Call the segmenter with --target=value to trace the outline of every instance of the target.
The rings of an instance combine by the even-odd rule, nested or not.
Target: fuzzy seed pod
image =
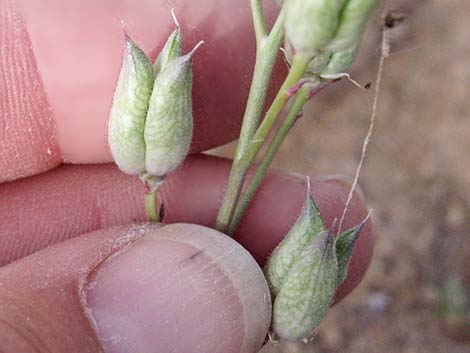
[[[290,341],[307,340],[312,337],[316,328],[325,315],[332,302],[336,288],[338,269],[333,236],[329,231],[325,231],[315,236],[305,245],[293,264],[284,280],[279,293],[274,299],[272,329],[280,337]]]
[[[146,168],[149,175],[163,177],[177,168],[185,158],[189,150],[192,138],[193,125],[192,110],[192,60],[194,50],[188,54],[170,61],[156,77],[148,111],[144,134],[146,146]]]
[[[309,193],[300,215],[297,220],[281,243],[276,248],[268,260],[265,266],[265,275],[273,295],[278,295],[286,276],[306,244],[316,235],[320,233],[324,230],[323,222],[319,211]]]
[[[334,52],[350,50],[357,46],[361,40],[364,31],[369,17],[371,13],[378,3],[378,0],[347,0],[343,10],[341,13],[341,17],[339,22],[339,26],[332,41],[327,45],[327,50]]]
[[[276,248],[266,263],[264,271],[273,299],[273,318],[271,327],[275,334],[285,340],[292,341],[305,341],[313,337],[315,330],[325,315],[332,301],[336,289],[345,279],[357,240],[368,217],[359,225],[344,232],[335,239],[331,232],[326,230],[319,211],[310,195],[309,189],[304,206],[299,217],[284,239]]]
[[[154,82],[154,74],[152,66],[150,62],[142,50],[126,35],[125,49],[124,54],[123,63],[114,95],[114,98],[109,120],[108,131],[108,140],[111,152],[116,163],[121,170],[129,174],[137,175],[145,172],[145,156],[146,150],[144,138],[144,129],[147,112]]]
[[[187,155],[192,138],[193,123],[192,118],[192,76],[191,59],[200,43],[187,55],[181,57],[181,36],[179,26],[170,36],[153,67],[144,52],[126,35],[126,43],[123,63],[115,93],[108,126],[108,139],[113,158],[120,169],[128,174],[139,175],[149,187],[159,184],[165,179],[167,175],[179,166]]]
[[[159,55],[156,60],[154,64],[154,71],[157,76],[162,70],[170,61],[179,57],[182,55],[182,40],[180,30],[178,26],[172,33],[168,39]]]
[[[345,0],[286,0],[286,8],[285,31],[286,40],[291,44],[296,54],[302,55],[307,58],[312,58],[316,55],[328,44],[335,34],[339,24],[340,14]]]

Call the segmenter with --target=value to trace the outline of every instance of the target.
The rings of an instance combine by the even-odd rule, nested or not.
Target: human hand
[[[161,228],[127,225],[145,220],[140,181],[122,174],[112,165],[90,165],[112,161],[106,146],[105,130],[113,89],[119,70],[123,43],[119,19],[123,21],[145,50],[152,51],[156,43],[160,48],[173,26],[166,1],[103,1],[24,0],[15,2],[5,0],[0,3],[1,40],[3,45],[0,75],[0,183],[0,266],[0,339],[0,350],[8,352],[95,352],[104,349],[111,352],[253,352],[264,339],[269,322],[269,309],[265,284],[251,256],[235,243],[212,230],[194,225],[175,225]],[[239,128],[253,63],[254,43],[248,2],[186,1],[174,5],[189,47],[202,38],[207,44],[194,60],[194,91],[195,131],[192,152],[197,153],[235,138]],[[234,237],[254,256],[260,266],[297,217],[305,196],[305,180],[293,175],[274,173],[268,176]],[[229,171],[230,161],[194,153],[167,182],[160,193],[165,205],[165,223],[192,223],[212,227]],[[342,182],[316,176],[313,180],[313,193],[328,226],[341,215],[348,189]],[[336,294],[339,300],[361,280],[372,254],[371,226],[366,226],[358,244],[347,279]],[[368,213],[357,195],[353,200],[344,224],[345,228],[359,223]],[[63,160],[76,165],[60,165]]]

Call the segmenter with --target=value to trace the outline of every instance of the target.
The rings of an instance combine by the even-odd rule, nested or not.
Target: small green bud
[[[308,58],[312,58],[320,52],[328,44],[335,34],[339,24],[340,14],[345,0],[287,0],[286,5],[285,33],[286,39],[292,46],[296,53]]]
[[[192,57],[199,44],[192,52],[169,62],[158,75],[155,80],[147,116],[144,134],[146,146],[146,157],[145,162],[148,175],[164,177],[177,168],[185,158],[189,150],[192,138],[193,125],[192,110]]]
[[[177,58],[181,56],[182,52],[182,40],[179,26],[172,33],[168,39],[162,50],[156,60],[154,64],[154,70],[156,74],[160,73],[165,66],[172,60]]]
[[[283,282],[279,294],[274,298],[272,329],[281,338],[292,341],[307,340],[313,336],[315,329],[324,317],[331,304],[337,285],[338,264],[335,253],[334,237],[328,230],[323,232],[311,238],[298,255]]]
[[[300,215],[283,240],[276,248],[268,260],[265,266],[265,275],[271,291],[274,296],[278,294],[284,281],[286,276],[306,244],[315,236],[324,230],[324,225],[319,211],[309,193],[308,194]]]
[[[341,15],[338,28],[334,37],[327,47],[327,50],[334,52],[347,50],[358,46],[366,26],[366,24],[371,13],[378,3],[378,0],[348,0],[345,5]]]
[[[120,169],[129,174],[140,174],[145,172],[145,143],[143,135],[149,100],[151,95],[154,82],[154,73],[150,62],[143,51],[126,35],[125,48],[123,62],[118,81],[115,91],[112,108],[110,114],[108,130],[108,140],[111,152],[116,163]]]
[[[356,243],[368,218],[366,218],[361,224],[346,231],[337,237],[335,245],[336,249],[336,254],[338,262],[338,273],[337,284],[338,286],[346,279],[349,265],[352,258]]]

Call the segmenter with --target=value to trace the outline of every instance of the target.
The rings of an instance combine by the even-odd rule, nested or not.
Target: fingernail
[[[354,177],[349,176],[340,174],[333,174],[329,175],[324,175],[320,177],[315,179],[316,181],[325,182],[336,182],[346,187],[350,190],[350,189],[354,182]],[[354,188],[354,192],[358,195],[361,200],[361,201],[365,201],[365,198],[363,190],[359,184],[358,182]]]
[[[106,352],[216,352],[253,352],[259,349],[266,335],[271,317],[271,306],[268,287],[261,270],[251,255],[235,241],[214,230],[200,226],[185,224],[176,224],[163,227],[149,226],[145,236],[129,247],[109,258],[97,268],[89,278],[86,288],[86,311],[98,338]]]

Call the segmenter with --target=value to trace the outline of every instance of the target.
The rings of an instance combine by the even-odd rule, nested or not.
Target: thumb
[[[212,352],[254,352],[261,346],[268,329],[271,311],[267,285],[260,269],[249,253],[233,240],[214,230],[200,226],[185,224],[175,224],[162,227],[155,225],[138,225],[101,230],[50,247],[0,269],[0,352],[189,352],[193,353]]]

